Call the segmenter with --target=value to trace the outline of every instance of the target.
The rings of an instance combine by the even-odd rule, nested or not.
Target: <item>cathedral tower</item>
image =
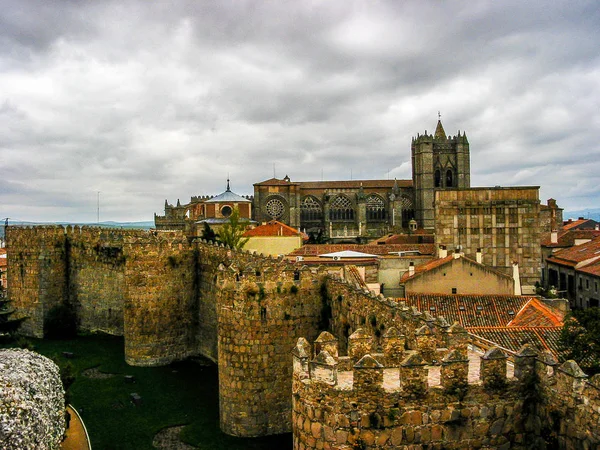
[[[434,191],[438,189],[453,188],[470,188],[470,160],[469,145],[465,132],[461,135],[460,130],[456,136],[447,136],[439,119],[434,135],[423,134],[412,139],[411,150],[413,182],[415,197],[415,218],[419,226],[428,229],[433,229],[435,225],[434,208]]]

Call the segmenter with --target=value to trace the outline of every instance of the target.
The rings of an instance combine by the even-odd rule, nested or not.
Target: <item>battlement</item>
[[[428,364],[420,351],[407,349],[405,338],[391,327],[383,337],[381,348],[375,348],[377,339],[358,329],[348,339],[348,356],[338,356],[338,340],[325,331],[311,344],[304,338],[299,338],[293,351],[293,408],[294,448],[322,448],[335,442],[341,449],[363,443],[366,449],[377,443],[377,448],[409,448],[415,444],[442,444],[462,448],[481,443],[494,448],[509,443],[515,448],[529,439],[528,433],[535,435],[536,431],[523,424],[529,415],[544,415],[576,405],[582,410],[575,421],[579,431],[570,430],[581,440],[581,433],[597,419],[600,406],[600,374],[589,379],[572,360],[559,365],[549,352],[539,352],[526,343],[509,363],[509,355],[496,346],[480,356],[461,347],[436,349],[441,357],[437,365]],[[533,392],[541,392],[545,400],[538,399],[539,405],[533,408],[530,400]],[[596,444],[600,438],[596,431],[587,440]]]

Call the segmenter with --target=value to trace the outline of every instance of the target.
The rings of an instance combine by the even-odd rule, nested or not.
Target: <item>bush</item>
[[[67,305],[62,304],[54,307],[49,311],[44,323],[44,331],[45,337],[52,339],[73,339],[76,335],[76,317],[74,311]]]

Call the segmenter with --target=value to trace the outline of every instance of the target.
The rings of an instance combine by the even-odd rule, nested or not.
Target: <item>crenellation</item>
[[[255,436],[294,431],[294,448],[413,448],[426,445],[430,448],[530,448],[528,442],[551,425],[556,440],[565,448],[594,448],[600,441],[600,377],[587,378],[573,361],[559,366],[551,354],[526,346],[515,355],[491,347],[480,359],[479,370],[471,373],[466,358],[469,345],[491,346],[469,334],[460,325],[407,306],[404,302],[367,292],[328,274],[323,266],[315,268],[235,250],[198,239],[188,240],[178,231],[167,232],[54,226],[46,227],[9,227],[7,231],[9,284],[9,294],[20,315],[29,317],[21,330],[26,334],[43,337],[44,319],[51,308],[62,303],[75,309],[79,329],[124,335],[127,362],[137,365],[159,365],[200,353],[219,363],[220,420],[223,431],[232,435]],[[536,386],[541,399],[537,405],[524,407],[524,393]],[[515,377],[506,375],[509,358],[515,366]]]

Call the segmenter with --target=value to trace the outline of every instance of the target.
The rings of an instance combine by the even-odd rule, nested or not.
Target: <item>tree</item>
[[[10,301],[6,298],[5,293],[4,287],[0,285],[0,339],[6,339],[10,340],[14,335],[25,318],[16,319],[12,319],[11,316],[15,311],[10,306]]]
[[[207,222],[203,222],[203,228],[201,236],[201,238],[209,242],[219,242],[218,237],[218,236],[210,226],[209,226]]]
[[[218,235],[219,241],[233,249],[239,250],[243,248],[250,238],[243,238],[246,227],[244,223],[240,221],[239,210],[235,208],[229,218],[229,220],[223,227]]]
[[[565,358],[574,360],[589,374],[600,373],[600,308],[594,307],[586,309],[572,311],[567,317],[560,335],[559,344],[564,353]]]

